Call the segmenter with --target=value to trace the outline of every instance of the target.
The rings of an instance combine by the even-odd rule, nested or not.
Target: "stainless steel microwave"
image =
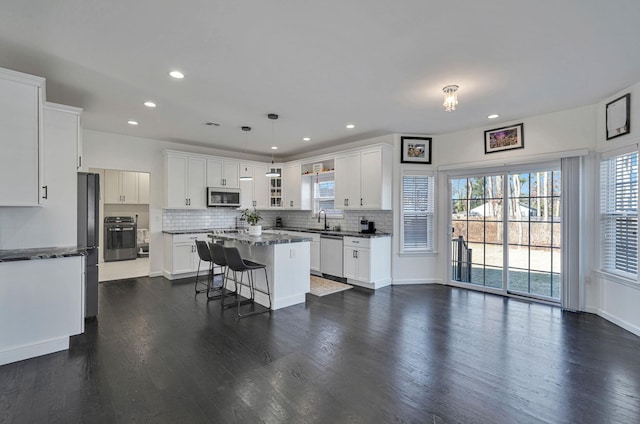
[[[240,207],[240,194],[239,190],[229,189],[223,189],[212,187],[207,187],[207,207]]]

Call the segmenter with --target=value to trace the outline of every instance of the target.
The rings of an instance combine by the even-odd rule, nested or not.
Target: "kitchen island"
[[[271,294],[271,305],[274,310],[305,302],[307,294],[310,290],[310,237],[275,234],[264,234],[260,236],[250,236],[245,233],[224,233],[208,235],[212,240],[224,240],[224,247],[237,247],[243,258],[266,265],[267,272]],[[266,292],[265,272],[259,271],[254,274],[256,287]],[[269,307],[269,300],[265,294],[256,291],[255,301],[265,307]],[[241,295],[248,297],[248,288],[242,287]],[[233,282],[227,282],[227,289],[234,290]]]

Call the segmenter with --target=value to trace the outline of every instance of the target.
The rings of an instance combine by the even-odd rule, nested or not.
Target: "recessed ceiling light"
[[[351,129],[355,128],[355,125],[353,124],[347,124],[346,127],[347,129]]]
[[[133,120],[129,120],[128,123],[130,125],[135,126],[139,124],[138,122]]]
[[[305,137],[304,136],[303,141],[309,141],[312,140],[308,137]]]
[[[272,150],[276,150],[279,148],[276,146],[272,146],[271,148]]]
[[[177,79],[182,79],[184,78],[184,74],[182,72],[173,70],[169,74],[170,76]]]
[[[145,106],[150,108],[154,108],[156,107],[156,103],[155,103],[151,101],[145,101],[144,104]]]
[[[499,117],[499,115],[497,114],[492,114],[487,117],[489,119],[495,119]]]

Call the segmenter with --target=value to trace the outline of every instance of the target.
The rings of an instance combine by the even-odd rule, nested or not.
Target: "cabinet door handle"
[[[126,196],[125,195],[121,196],[123,197],[123,202],[127,201],[126,200]]]
[[[82,156],[79,156],[78,159],[79,160],[78,164],[78,168],[81,168],[82,166]]]
[[[360,206],[363,206],[363,200],[361,197],[360,202]]]
[[[46,186],[42,186],[43,192],[42,198],[44,199],[48,199],[48,185],[44,185]]]
[[[292,201],[290,201],[290,207],[293,207],[294,206],[294,202]]]
[[[185,205],[188,206],[188,199],[185,199]]]
[[[359,257],[359,253],[356,249],[355,254],[357,255],[354,257],[358,258]]]

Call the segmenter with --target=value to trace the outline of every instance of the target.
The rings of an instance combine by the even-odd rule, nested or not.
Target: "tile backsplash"
[[[163,230],[217,229],[235,227],[236,217],[240,217],[240,211],[234,209],[220,208],[210,208],[203,210],[163,209]],[[343,211],[343,218],[327,218],[327,224],[331,229],[339,225],[342,231],[359,231],[361,217],[374,222],[378,230],[384,232],[391,232],[393,227],[393,211]],[[263,219],[260,223],[265,227],[275,226],[276,217],[281,217],[285,227],[313,228],[322,229],[325,217],[321,217],[321,222],[309,211],[269,210],[260,210]]]

